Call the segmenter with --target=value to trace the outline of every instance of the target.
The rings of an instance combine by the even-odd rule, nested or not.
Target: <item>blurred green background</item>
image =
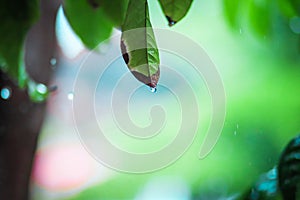
[[[216,66],[223,80],[227,97],[227,113],[223,131],[217,144],[209,156],[202,160],[197,157],[200,146],[203,140],[203,134],[198,134],[189,150],[176,162],[170,166],[156,172],[136,175],[116,172],[104,167],[90,156],[81,145],[75,131],[72,116],[72,105],[71,100],[77,96],[71,92],[74,78],[82,61],[87,54],[86,50],[82,49],[76,53],[70,54],[63,51],[61,56],[53,83],[58,85],[58,91],[50,97],[48,104],[48,114],[41,135],[33,173],[31,192],[32,200],[87,200],[110,199],[233,199],[250,188],[259,178],[261,174],[266,172],[277,164],[280,154],[287,142],[300,132],[300,71],[299,40],[300,28],[299,1],[285,1],[249,0],[245,1],[231,0],[195,0],[187,16],[173,27],[169,28],[157,1],[149,1],[151,19],[153,27],[171,29],[189,37],[203,47]]]

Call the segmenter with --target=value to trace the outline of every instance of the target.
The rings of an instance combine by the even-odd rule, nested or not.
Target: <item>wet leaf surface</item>
[[[160,62],[159,57],[159,53],[156,42],[149,15],[148,4],[146,0],[130,0],[129,2],[125,20],[122,27],[121,48],[124,60],[128,67],[132,73],[138,80],[151,87],[155,88],[159,79],[160,72],[159,67]]]

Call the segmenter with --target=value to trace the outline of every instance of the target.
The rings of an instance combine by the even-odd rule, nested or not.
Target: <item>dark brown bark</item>
[[[12,96],[7,100],[0,99],[0,188],[0,200],[24,200],[28,199],[28,193],[31,169],[34,155],[37,143],[38,135],[42,126],[45,110],[45,103],[31,103],[25,90],[20,90],[5,74],[0,73],[0,88],[9,87],[12,92]],[[60,0],[51,1],[47,0],[41,0],[41,18],[37,23],[29,32],[26,43],[26,52],[25,57],[27,69],[29,73],[35,80],[46,84],[49,82],[52,72],[50,65],[50,59],[56,55],[57,46],[55,36],[55,20],[56,12],[60,3]]]

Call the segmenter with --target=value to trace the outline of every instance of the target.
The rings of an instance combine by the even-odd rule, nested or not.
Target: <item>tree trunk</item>
[[[46,103],[32,103],[29,99],[26,91],[19,89],[4,73],[0,72],[0,90],[5,87],[11,89],[11,96],[8,100],[0,99],[0,111],[1,115],[0,120],[0,200],[27,200],[29,195],[28,193],[32,164],[37,144],[37,140],[43,121]],[[41,0],[41,14],[40,19],[31,29],[26,40],[26,46],[25,58],[27,70],[33,79],[37,81],[46,84],[49,82],[52,72],[50,65],[50,59],[56,55],[57,45],[55,37],[55,19],[57,10],[61,0]]]

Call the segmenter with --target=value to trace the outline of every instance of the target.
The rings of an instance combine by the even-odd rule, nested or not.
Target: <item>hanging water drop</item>
[[[157,91],[157,88],[155,87],[149,87],[151,92],[154,93],[158,92]]]
[[[169,24],[168,24],[170,27],[174,25],[175,25],[176,22],[170,17],[168,16],[166,16],[167,19]]]
[[[176,24],[174,23],[176,22],[172,21],[171,22],[170,21],[168,25],[170,26],[170,27]]]
[[[49,93],[47,86],[41,83],[37,83],[34,81],[30,79],[28,81],[28,93],[31,100],[35,102],[42,102],[46,100]]]
[[[74,98],[74,93],[73,92],[69,92],[67,96],[69,100],[73,100]]]
[[[55,66],[57,62],[58,61],[54,58],[51,58],[50,60],[50,64],[53,66]]]
[[[37,83],[36,89],[38,93],[42,94],[46,94],[48,90],[46,86],[43,84],[39,83],[38,85]]]
[[[5,87],[1,89],[1,98],[5,100],[9,99],[11,96],[11,89],[9,87]]]

